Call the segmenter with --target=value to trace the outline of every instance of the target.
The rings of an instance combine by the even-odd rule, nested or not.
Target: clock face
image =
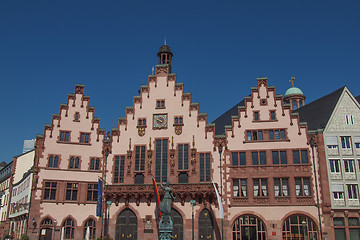
[[[167,126],[167,114],[158,114],[154,115],[154,120],[153,124],[154,128],[166,128]]]

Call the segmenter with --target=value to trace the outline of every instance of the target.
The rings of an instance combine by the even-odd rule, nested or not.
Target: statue
[[[163,189],[165,193],[164,197],[159,206],[159,209],[162,215],[162,216],[159,223],[159,240],[170,240],[172,237],[173,223],[171,219],[171,204],[175,197],[172,192],[172,190],[170,187],[170,182],[168,181],[167,180],[165,188],[162,184],[160,184]]]

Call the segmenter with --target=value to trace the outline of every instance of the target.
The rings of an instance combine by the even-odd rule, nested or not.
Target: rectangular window
[[[91,158],[90,161],[90,170],[99,170],[100,168],[100,159],[98,158]]]
[[[252,152],[252,165],[259,165],[258,152]]]
[[[260,156],[260,165],[266,165],[266,152],[262,151],[259,152]]]
[[[57,182],[45,182],[44,193],[43,199],[46,200],[55,200],[56,196],[57,186]]]
[[[269,130],[269,140],[285,140],[286,138],[285,129],[273,129]]]
[[[286,178],[275,178],[274,181],[274,190],[275,196],[289,196],[289,186],[288,179]]]
[[[332,173],[340,173],[340,161],[337,159],[333,160],[335,159],[330,159],[332,160],[329,160],[330,165],[330,169]]]
[[[71,169],[79,169],[80,160],[79,157],[72,157],[70,158],[69,167]]]
[[[349,125],[354,125],[354,117],[351,115],[346,115],[346,124]]]
[[[346,173],[353,173],[354,171],[354,161],[352,160],[344,160],[344,168]]]
[[[156,144],[155,148],[156,152],[156,160],[155,164],[156,166],[155,173],[155,177],[157,182],[166,182],[167,180],[167,175],[168,155],[168,139],[158,139],[157,141],[156,139]]]
[[[233,197],[247,197],[247,180],[245,179],[233,179]]]
[[[135,171],[144,171],[145,167],[145,146],[136,146],[135,149]]]
[[[80,142],[83,143],[89,143],[89,139],[90,135],[89,133],[81,133],[80,136]]]
[[[181,170],[187,170],[189,165],[189,144],[179,144],[178,147],[178,169]]]
[[[205,181],[209,181],[211,180],[210,171],[210,153],[200,153],[200,180],[201,182]]]
[[[280,163],[283,164],[287,164],[287,160],[286,151],[272,151],[273,164],[276,165]],[[279,159],[279,154],[280,156],[280,162]]]
[[[358,199],[358,188],[357,184],[348,184],[347,186],[348,194],[348,198],[351,199]]]
[[[306,150],[293,150],[293,163],[296,164],[307,164],[308,162],[308,151]]]
[[[286,139],[285,132],[286,131],[282,129],[281,131],[280,129],[280,138],[282,139]]]
[[[124,170],[125,160],[125,156],[115,156],[114,165],[114,183],[123,183],[124,181]]]
[[[98,184],[88,184],[87,195],[87,201],[95,201],[96,203],[97,199],[97,196]]]
[[[57,155],[50,155],[49,158],[48,163],[48,167],[51,168],[58,168],[59,160],[59,156]]]
[[[350,149],[351,147],[351,141],[349,136],[342,136],[341,139],[342,148],[345,149]]]
[[[263,140],[263,131],[261,130],[253,130],[251,131],[247,131],[247,141],[256,141]]]
[[[266,197],[268,196],[267,179],[263,179],[259,178],[261,179],[253,179],[253,185],[254,197]]]
[[[60,141],[67,142],[69,142],[70,132],[64,131],[60,131]]]
[[[146,119],[144,118],[139,118],[138,121],[138,126],[143,126],[141,127],[146,126]]]
[[[343,200],[344,198],[344,186],[341,184],[333,184],[332,183],[331,188],[333,194],[333,198],[336,200]]]
[[[311,195],[310,188],[310,179],[308,178],[295,178],[295,184],[296,196],[309,196]]]
[[[237,165],[243,166],[247,165],[246,164],[245,152],[233,152],[232,155],[232,162],[233,166],[239,166]]]
[[[275,111],[270,111],[270,118],[271,120],[275,120],[276,119],[275,115]]]
[[[65,199],[69,201],[76,201],[77,199],[78,187],[78,183],[67,183],[66,188],[66,197]]]
[[[279,152],[277,151],[272,151],[272,157],[274,166],[275,165],[279,164]]]
[[[254,121],[258,121],[259,119],[259,112],[254,112]]]

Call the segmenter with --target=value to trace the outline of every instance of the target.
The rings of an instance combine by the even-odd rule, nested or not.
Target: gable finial
[[[291,80],[290,78],[289,82],[292,82],[292,87],[294,87],[294,83],[295,77],[293,76],[291,76]]]

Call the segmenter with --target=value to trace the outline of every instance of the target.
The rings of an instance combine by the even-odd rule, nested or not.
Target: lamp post
[[[57,220],[55,218],[53,225],[53,234],[52,239],[54,240],[55,238],[55,228],[57,224]]]
[[[301,223],[303,228],[303,236],[304,240],[305,240],[306,226],[306,222],[304,219]]]
[[[316,169],[315,160],[314,148],[316,145],[313,138],[311,138],[310,143],[310,144],[312,151],[313,167],[315,182],[316,194],[317,200],[318,218],[319,222],[320,234],[321,238],[319,239],[323,240],[322,224],[321,221],[320,204],[319,200],[318,185]]]
[[[222,172],[222,163],[221,159],[223,148],[221,144],[220,145],[218,148],[219,154],[220,170],[220,183],[221,199],[221,203],[218,204],[222,204],[223,190]],[[222,217],[221,222],[221,239],[225,239],[223,238],[224,234],[224,226],[223,228],[224,223],[224,219]]]
[[[196,200],[190,200],[190,202],[192,206],[192,240],[194,240],[194,207],[196,204]]]
[[[106,224],[105,234],[103,235],[108,236],[109,234],[109,219],[110,207],[112,203],[113,202],[109,200],[109,201],[106,202],[107,208]]]

